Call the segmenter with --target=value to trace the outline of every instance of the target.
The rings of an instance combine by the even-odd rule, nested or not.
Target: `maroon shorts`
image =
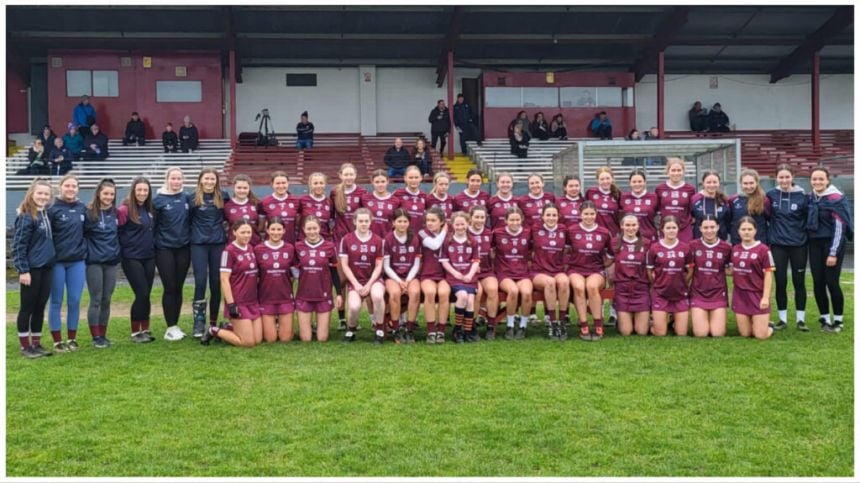
[[[491,271],[486,271],[488,272],[482,272],[478,274],[477,273],[476,279],[479,281],[492,277],[492,278],[496,278],[496,276],[495,272]]]
[[[649,291],[647,285],[631,283],[623,283],[614,285],[614,291],[613,306],[617,312],[637,313],[640,312],[650,312],[651,308],[651,300]]]
[[[760,302],[763,294],[757,292],[740,289],[735,286],[732,293],[732,304],[731,302],[732,311],[739,314],[748,316],[770,314],[770,307],[763,309],[760,308]]]
[[[295,305],[293,301],[289,301],[291,302],[276,304],[259,304],[260,314],[269,316],[286,315],[293,313],[295,309]]]
[[[239,314],[240,314],[238,319],[243,320],[254,320],[260,318],[261,314],[259,305],[255,303],[251,304],[238,304]],[[224,309],[224,316],[229,319],[231,319],[226,303]]]
[[[719,309],[723,309],[728,307],[728,299],[727,292],[724,291],[719,293],[716,297],[704,297],[695,293],[691,293],[690,298],[690,304],[691,308],[696,308],[709,311]]]
[[[316,313],[324,313],[331,312],[335,306],[331,300],[317,301],[311,301],[295,300],[295,309],[300,312],[309,313],[315,312]]]
[[[587,278],[592,275],[600,275],[606,278],[605,270],[596,271],[576,270],[572,270],[568,272],[568,276],[577,275]]]
[[[657,311],[671,313],[685,312],[688,311],[690,306],[689,299],[685,297],[678,300],[667,300],[653,290],[652,290],[650,295],[651,301],[651,307],[653,311]]]
[[[554,273],[538,272],[533,272],[529,275],[533,282],[534,278],[539,275],[545,275],[554,278],[558,275],[568,275],[563,271],[559,271]]]

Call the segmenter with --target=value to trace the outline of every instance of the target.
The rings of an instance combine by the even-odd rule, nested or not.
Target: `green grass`
[[[139,347],[129,342],[126,314],[115,312],[110,332],[116,347],[98,352],[85,339],[81,351],[33,361],[19,357],[14,325],[7,325],[7,476],[423,476],[706,476],[849,476],[853,474],[853,299],[848,296],[848,329],[842,334],[804,333],[789,329],[764,342],[739,338],[732,321],[729,338],[719,339],[621,337],[613,334],[598,343],[548,341],[542,329],[532,328],[526,341],[436,346],[372,346],[370,330],[362,330],[359,343],[267,345],[247,350],[218,345],[207,348],[187,340],[175,344],[162,341],[163,320],[153,320],[157,342]],[[17,294],[7,292],[9,311],[17,310]],[[120,288],[115,300],[130,300],[128,288]],[[807,321],[818,319],[810,297]],[[190,327],[189,316],[180,325]]]

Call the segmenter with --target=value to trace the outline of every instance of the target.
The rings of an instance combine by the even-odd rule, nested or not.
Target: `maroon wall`
[[[24,133],[29,132],[28,122],[27,87],[23,76],[14,69],[7,68],[6,103],[6,124],[7,134],[12,133]]]
[[[490,138],[507,137],[507,128],[518,112],[524,109],[532,120],[537,112],[543,112],[548,123],[560,112],[565,117],[570,137],[586,137],[590,136],[587,126],[597,112],[606,111],[613,126],[613,136],[618,137],[626,136],[627,132],[635,127],[635,107],[624,107],[520,108],[492,108],[484,107],[483,113],[484,125],[484,136]],[[611,87],[634,88],[635,82],[633,73],[617,72],[604,73],[590,72],[566,72],[554,74],[554,84],[546,83],[546,72],[504,72],[484,71],[483,76],[483,87]],[[504,85],[500,84],[500,77],[504,77]]]
[[[132,111],[137,111],[147,125],[146,138],[160,138],[166,122],[172,122],[177,131],[184,115],[190,115],[202,138],[225,138],[222,106],[223,102],[223,89],[220,54],[216,53],[179,54],[173,53],[136,53],[105,51],[88,52],[72,51],[53,51],[48,56],[49,121],[56,132],[64,131],[72,118],[72,112],[80,97],[66,97],[66,70],[118,70],[118,97],[91,97],[90,102],[96,108],[98,125],[112,138],[121,138]],[[199,80],[202,84],[202,103],[156,103],[156,82],[160,80]],[[187,77],[176,77],[176,66],[186,66]],[[149,56],[153,59],[151,68],[143,68],[143,56]],[[131,57],[131,66],[121,67],[122,56]],[[52,67],[53,57],[62,57],[62,67]]]

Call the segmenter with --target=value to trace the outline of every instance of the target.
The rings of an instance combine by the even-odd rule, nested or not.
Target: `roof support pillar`
[[[817,51],[812,54],[811,93],[811,130],[813,146],[816,150],[820,149],[820,71],[820,51]]]
[[[236,54],[234,49],[229,50],[228,63],[228,67],[230,91],[229,97],[230,109],[230,136],[231,146],[234,151],[238,148],[237,143],[237,132],[236,93]]]
[[[660,137],[665,137],[664,122],[664,115],[665,97],[664,93],[665,81],[665,68],[664,51],[660,50],[657,54],[657,123],[658,132]]]
[[[451,129],[450,129],[448,137],[449,137],[447,146],[448,150],[448,160],[454,160],[454,134],[456,130],[454,127],[453,110],[455,101],[454,96],[454,60],[453,51],[450,49],[447,53],[447,87],[448,111]],[[459,134],[462,136],[465,132]]]

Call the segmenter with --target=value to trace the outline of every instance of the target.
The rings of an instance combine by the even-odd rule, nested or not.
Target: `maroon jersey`
[[[485,191],[480,191],[474,196],[470,194],[465,190],[454,197],[454,211],[462,211],[468,213],[472,207],[477,205],[486,206],[490,197]]]
[[[694,186],[687,183],[683,183],[679,186],[675,187],[671,187],[666,181],[657,186],[655,192],[658,199],[658,206],[657,213],[662,217],[671,215],[677,218],[679,227],[679,233],[686,230],[692,223],[692,199],[696,192]]]
[[[366,193],[363,203],[371,212],[372,217],[371,230],[380,237],[386,237],[392,230],[392,222],[391,217],[393,213],[398,207],[398,203],[393,194],[389,194],[387,198],[381,198],[377,197],[376,192]]]
[[[663,298],[670,301],[685,299],[688,293],[688,289],[685,278],[685,269],[693,264],[693,258],[688,244],[678,240],[673,247],[667,247],[662,240],[651,244],[647,256],[646,267],[653,270],[654,276],[653,289]]]
[[[426,197],[428,209],[435,206],[440,208],[445,214],[446,220],[450,220],[450,218],[454,211],[454,198],[446,194],[445,199],[440,199],[432,194],[428,194]]]
[[[440,262],[446,261],[455,269],[464,275],[468,274],[474,262],[479,262],[479,252],[473,239],[466,235],[462,241],[453,236],[448,238],[443,245]],[[465,282],[462,280],[458,280],[446,271],[446,280],[452,286],[462,286],[466,287],[477,288],[477,272],[470,282]]]
[[[521,196],[518,200],[518,205],[522,211],[524,216],[523,225],[531,229],[537,228],[543,224],[541,217],[541,211],[545,205],[555,202],[555,196],[551,193],[544,193],[539,197],[535,197],[530,193]]]
[[[494,267],[497,278],[501,280],[507,278],[518,280],[529,278],[528,259],[530,236],[529,229],[521,228],[520,232],[515,234],[510,232],[507,227],[503,226],[494,230],[492,244],[495,251],[494,262]]]
[[[744,247],[742,243],[733,246],[731,253],[731,259],[734,287],[738,289],[762,293],[764,289],[764,272],[774,270],[774,264],[772,256],[768,246],[757,240],[751,247]]]
[[[719,239],[715,244],[709,245],[701,239],[695,239],[690,244],[690,250],[693,254],[694,272],[690,289],[691,297],[697,297],[706,300],[718,297],[725,297],[727,286],[725,270],[731,263],[732,246],[727,242]]]
[[[252,203],[247,198],[244,203],[238,203],[233,197],[224,203],[224,214],[228,227],[228,243],[233,241],[235,238],[231,228],[235,222],[241,219],[248,220],[252,226],[252,238],[250,243],[255,246],[260,243],[261,238],[257,230],[259,217],[258,206]]]
[[[324,196],[321,198],[316,198],[309,194],[305,194],[299,199],[300,207],[300,218],[303,219],[309,216],[314,216],[320,220],[320,234],[323,239],[332,240],[332,236],[330,228],[330,223],[333,218],[334,209],[331,199]],[[299,238],[304,238],[303,234],[300,230]]]
[[[651,241],[656,241],[658,238],[658,231],[654,223],[657,210],[657,194],[647,191],[638,196],[631,192],[623,192],[620,199],[620,210],[619,219],[629,214],[635,215],[639,223],[639,231],[642,238]]]
[[[255,246],[254,251],[259,267],[258,301],[261,305],[270,304],[283,304],[293,302],[292,292],[293,286],[290,269],[296,263],[295,250],[293,245],[283,242],[278,246],[272,246],[268,241]]]
[[[581,217],[580,213],[582,204],[585,200],[580,196],[578,196],[574,199],[565,196],[557,199],[559,211],[559,224],[567,226],[573,226],[581,222]]]
[[[614,253],[612,245],[612,236],[608,230],[600,225],[596,225],[590,229],[585,229],[580,223],[568,228],[568,238],[571,249],[568,271],[582,275],[588,275],[602,272],[605,267],[604,259],[613,259]]]
[[[563,226],[557,225],[552,229],[547,228],[544,224],[531,231],[531,241],[532,251],[531,260],[532,264],[531,271],[533,275],[540,274],[555,275],[560,273],[564,273],[566,264],[565,255],[565,248],[568,243],[567,233]]]
[[[485,227],[479,232],[474,232],[470,225],[469,230],[470,235],[474,240],[479,254],[480,266],[478,274],[478,279],[482,279],[491,276],[495,276],[491,262],[490,257],[492,246],[493,234],[491,229]]]
[[[619,207],[619,201],[614,198],[611,191],[605,192],[598,187],[591,187],[586,192],[586,200],[592,201],[596,207],[597,216],[596,220],[597,224],[609,230],[612,237],[618,236],[620,230],[618,221]]]
[[[411,228],[415,234],[423,227],[423,219],[428,206],[427,201],[427,195],[421,191],[411,192],[405,187],[396,190],[393,195],[398,207],[404,209],[409,213],[411,221]]]
[[[336,209],[333,211],[335,219],[333,233],[334,240],[339,240],[349,233],[355,230],[353,222],[354,214],[356,210],[364,205],[364,199],[366,196],[366,191],[360,186],[354,185],[352,191],[344,193],[346,204],[346,209],[344,213],[339,213]],[[335,207],[335,191],[332,192],[330,196],[331,205]]]
[[[348,234],[341,239],[339,249],[339,256],[347,258],[347,263],[354,276],[359,283],[363,285],[369,281],[373,273],[377,262],[382,260],[384,256],[384,246],[383,239],[377,235],[371,232],[366,240],[363,240],[354,232]]]
[[[299,198],[288,195],[281,200],[273,194],[266,197],[261,201],[259,209],[262,217],[266,219],[270,219],[274,217],[279,217],[283,220],[285,233],[284,240],[288,243],[295,243],[297,236],[297,231],[300,209]]]
[[[616,247],[614,267],[614,282],[620,284],[628,283],[647,286],[648,282],[646,267],[646,258],[650,244],[647,239],[642,238],[638,241],[630,242],[623,239],[623,237],[617,237],[613,241],[613,247]]]
[[[512,195],[508,198],[504,199],[497,195],[495,195],[488,200],[487,206],[489,210],[489,224],[494,230],[498,228],[506,226],[506,217],[509,207],[518,206],[517,198]]]
[[[255,254],[252,247],[248,244],[245,248],[241,248],[233,242],[226,245],[221,257],[220,271],[230,273],[230,287],[235,303],[240,305],[251,304],[257,304],[258,269]]]
[[[337,254],[335,246],[332,241],[320,240],[314,245],[309,244],[305,239],[296,243],[295,248],[297,264],[300,270],[297,291],[295,295],[296,300],[308,302],[323,302],[332,300],[332,281],[329,267],[337,267]]]
[[[407,243],[405,239],[402,241],[398,239],[396,234],[392,232],[388,234],[384,240],[384,257],[389,259],[390,268],[404,281],[414,265],[416,259],[421,257],[421,248],[418,236],[412,235],[411,240]]]
[[[439,260],[441,256],[441,247],[436,250],[432,250],[423,245],[423,240],[434,237],[435,236],[425,229],[418,230],[418,237],[421,241],[421,251],[422,263],[420,271],[420,280],[442,281],[445,277],[445,272]]]

